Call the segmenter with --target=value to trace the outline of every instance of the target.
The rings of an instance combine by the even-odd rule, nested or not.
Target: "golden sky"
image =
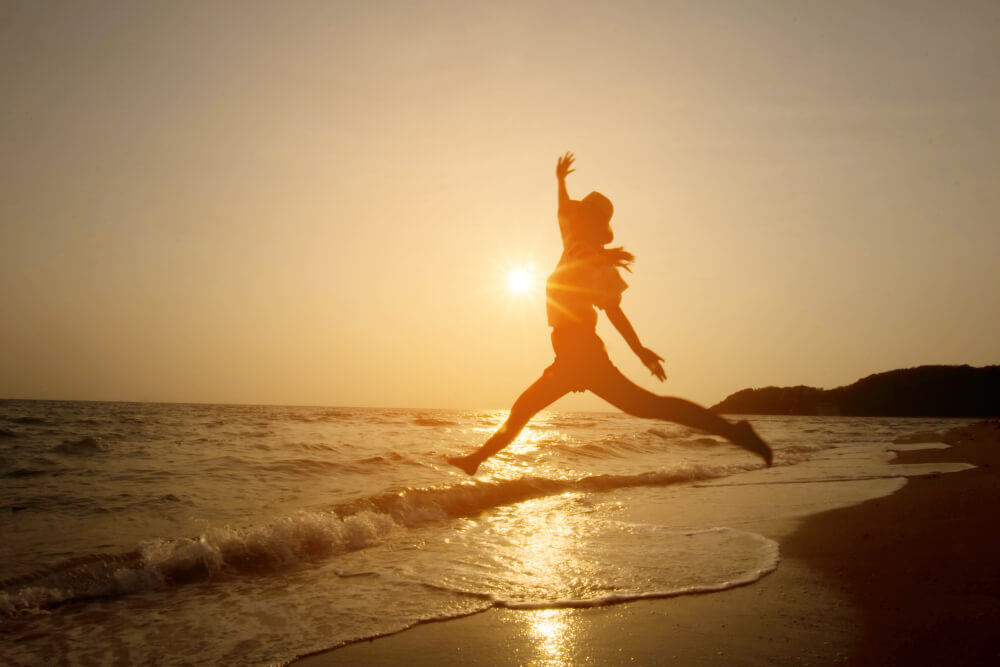
[[[1000,364],[1000,121],[1000,3],[922,1],[500,2],[0,2],[0,397],[434,407],[505,407],[551,360],[541,289],[518,295],[506,287],[509,270],[530,266],[541,281],[559,257],[554,164],[564,150],[578,155],[570,194],[601,190],[614,201],[616,238],[638,257],[623,304],[644,343],[667,358],[668,382],[657,384],[605,322],[598,328],[619,368],[648,388],[710,404],[743,387],[798,384],[833,387],[873,372],[928,363]],[[558,407],[603,410],[599,399],[574,394]]]

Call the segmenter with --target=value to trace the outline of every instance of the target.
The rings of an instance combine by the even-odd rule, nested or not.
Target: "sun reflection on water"
[[[509,452],[513,454],[526,454],[538,449],[542,434],[540,430],[527,425],[521,432],[516,440],[508,446]]]
[[[502,510],[489,519],[494,533],[502,537],[509,547],[507,555],[511,569],[516,573],[513,581],[525,599],[556,601],[572,597],[586,584],[591,570],[586,562],[580,560],[581,541],[587,538],[580,531],[586,527],[578,521],[570,521],[562,512],[552,512],[554,507],[579,498],[582,494],[566,493],[559,496],[529,499],[508,510]]]
[[[513,549],[506,557],[496,556],[522,575],[519,588],[527,598],[557,600],[564,597],[588,575],[588,568],[579,559],[580,541],[582,537],[561,512],[552,512],[553,508],[583,494],[567,493],[559,496],[531,499],[507,508],[500,508],[487,521],[492,524],[491,530]],[[537,652],[529,664],[557,667],[573,664],[574,626],[570,609],[551,608],[522,611],[528,618],[527,634]],[[515,441],[508,446],[503,454],[492,459],[486,469],[490,478],[513,479],[540,474],[545,467],[541,462],[525,461],[524,454],[530,457],[552,440],[565,439],[566,434],[550,431],[551,417],[543,413],[535,423],[524,428]],[[481,431],[491,433],[508,416],[504,413],[483,415]],[[510,532],[515,525],[518,531]]]
[[[564,609],[545,609],[530,612],[529,627],[529,632],[540,655],[538,661],[531,663],[555,667],[572,664],[571,659],[571,650],[574,638],[571,624],[567,622],[569,611]]]
[[[516,540],[520,571],[539,588],[535,592],[535,598],[553,600],[565,597],[567,580],[575,579],[583,574],[577,559],[581,537],[574,529],[571,522],[561,520],[562,514],[551,512],[554,502],[561,503],[578,494],[563,494],[560,502],[550,497],[526,501],[518,510],[522,523],[518,534],[509,536]],[[558,666],[571,664],[573,635],[571,625],[567,622],[569,610],[554,608],[529,611],[529,633],[539,654],[536,664]]]

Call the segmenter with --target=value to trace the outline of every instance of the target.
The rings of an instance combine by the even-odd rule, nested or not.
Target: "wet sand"
[[[911,478],[897,493],[799,519],[777,510],[775,519],[750,521],[738,527],[774,538],[781,544],[782,562],[776,571],[754,584],[724,592],[585,609],[518,611],[495,609],[456,620],[421,625],[398,634],[311,656],[297,663],[302,665],[393,664],[422,665],[455,664],[511,665],[658,664],[710,665],[835,664],[882,665],[1000,664],[1000,644],[992,638],[1000,619],[1000,538],[995,517],[1000,500],[1000,421],[953,429],[940,438],[952,448],[902,452],[895,463],[968,462],[979,467],[958,473]],[[804,494],[829,493],[828,485],[813,484],[746,488],[739,502],[785,508]],[[644,509],[636,519],[651,520],[657,509]]]

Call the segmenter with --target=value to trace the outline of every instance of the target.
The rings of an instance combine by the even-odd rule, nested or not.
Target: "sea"
[[[2,400],[0,404],[0,663],[12,665],[71,664],[285,664],[301,656],[401,631],[423,622],[455,618],[497,607],[520,609],[591,606],[714,591],[751,584],[781,565],[779,545],[724,514],[675,512],[669,521],[629,522],[627,509],[661,499],[667,490],[677,507],[693,507],[719,486],[768,485],[780,499],[782,484],[888,479],[887,493],[903,485],[905,475],[929,473],[928,467],[890,465],[896,448],[938,447],[936,434],[969,420],[830,417],[751,417],[752,424],[775,449],[775,467],[722,440],[674,424],[613,413],[542,412],[512,445],[470,477],[445,463],[444,456],[470,452],[503,422],[507,410],[448,410]]]

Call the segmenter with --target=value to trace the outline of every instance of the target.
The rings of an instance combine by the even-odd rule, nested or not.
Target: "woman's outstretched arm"
[[[655,377],[662,381],[666,380],[666,375],[662,365],[663,359],[653,351],[643,346],[640,342],[636,332],[619,304],[604,309],[609,319],[627,343],[632,350]]]
[[[570,200],[565,181],[566,177],[575,170],[570,168],[575,158],[571,152],[567,152],[557,160],[556,174],[558,182],[558,215],[561,222],[566,215]]]

